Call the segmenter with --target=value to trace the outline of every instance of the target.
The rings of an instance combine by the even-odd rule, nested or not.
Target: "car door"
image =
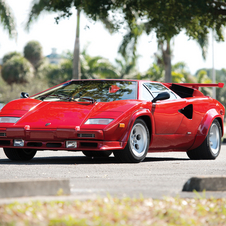
[[[182,149],[186,147],[191,145],[193,138],[187,136],[187,133],[177,133],[185,116],[184,110],[187,106],[187,100],[179,97],[174,93],[166,87],[159,83],[143,83],[144,87],[148,88],[149,92],[151,92],[152,96],[155,97],[161,92],[169,92],[171,98],[164,100],[158,101],[154,103],[150,103],[150,109],[153,116],[154,122],[154,130],[152,135],[152,139],[151,148],[154,149],[160,149],[164,148],[173,149]]]

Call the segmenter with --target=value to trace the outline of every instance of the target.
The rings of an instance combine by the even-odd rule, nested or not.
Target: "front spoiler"
[[[5,128],[7,129],[0,128],[0,147],[7,148],[20,148],[42,150],[57,150],[80,151],[91,150],[95,151],[114,150],[118,150],[122,149],[126,146],[126,142],[114,141],[104,141],[104,134],[102,130],[88,130],[84,131],[80,130],[76,131],[75,129],[67,129],[45,130],[38,130],[40,129],[32,130],[27,130],[24,128]],[[24,147],[14,147],[14,139],[24,139]],[[66,148],[66,142],[71,140],[76,141],[77,143],[77,148]]]

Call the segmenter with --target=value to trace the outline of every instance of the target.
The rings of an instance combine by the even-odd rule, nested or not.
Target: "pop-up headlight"
[[[89,124],[96,124],[103,125],[107,125],[115,119],[101,118],[96,118],[94,119],[93,117],[92,119],[88,119],[85,123],[86,125]]]
[[[0,117],[0,123],[15,123],[21,118],[18,117]]]

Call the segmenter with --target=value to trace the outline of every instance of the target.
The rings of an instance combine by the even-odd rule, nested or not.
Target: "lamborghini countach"
[[[214,84],[181,84],[164,83],[140,80],[71,80],[31,96],[24,92],[21,93],[21,98],[10,102],[3,107],[0,112],[0,145],[3,149],[6,156],[13,161],[27,161],[32,159],[38,150],[52,150],[79,151],[88,157],[108,157],[113,153],[118,162],[142,162],[149,152],[185,151],[191,160],[206,159],[214,159],[219,155],[221,147],[221,141],[224,131],[223,123],[225,111],[224,106],[216,100],[200,92],[199,88],[207,86],[214,87],[223,87],[224,83]]]

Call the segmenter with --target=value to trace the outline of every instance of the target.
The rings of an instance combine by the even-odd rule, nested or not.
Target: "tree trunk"
[[[80,33],[79,35],[80,27],[80,9],[77,9],[77,19],[76,36],[74,48],[73,63],[73,77],[71,78],[76,79],[81,79],[81,75],[80,60],[80,44],[79,39]]]
[[[163,47],[163,43],[162,46],[162,52],[164,64],[165,72],[165,82],[170,83],[172,82],[171,67],[172,67],[171,64],[171,54],[170,45],[170,41],[167,41],[167,45],[165,50]]]

